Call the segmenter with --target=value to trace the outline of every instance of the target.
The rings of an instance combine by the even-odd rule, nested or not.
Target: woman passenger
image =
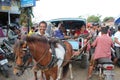
[[[76,37],[74,38],[78,37],[83,34],[83,35],[87,35],[88,34],[88,30],[87,32],[86,27],[84,23],[81,28],[79,30],[75,31],[74,37]]]

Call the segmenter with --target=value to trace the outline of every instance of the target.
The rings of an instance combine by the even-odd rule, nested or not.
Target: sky
[[[101,19],[105,18],[103,17],[107,17],[111,16],[116,18],[116,17],[120,16],[120,8],[119,3],[120,5],[120,0],[38,0],[40,1],[36,1],[36,5],[37,6],[33,7],[33,13],[35,17],[33,18],[33,22],[38,22],[42,20],[47,20],[59,18],[77,17],[81,16],[85,18],[86,18],[91,15],[101,15]]]

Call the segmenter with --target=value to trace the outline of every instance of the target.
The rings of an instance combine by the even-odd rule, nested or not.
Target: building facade
[[[10,24],[11,23],[19,22],[19,17],[20,13],[18,5],[19,5],[18,1],[12,0],[0,0],[0,5],[1,3],[0,8],[0,24],[4,25],[2,26]]]

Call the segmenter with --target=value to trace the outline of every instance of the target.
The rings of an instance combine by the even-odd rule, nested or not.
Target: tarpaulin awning
[[[116,19],[114,23],[116,25],[120,24],[120,17]]]

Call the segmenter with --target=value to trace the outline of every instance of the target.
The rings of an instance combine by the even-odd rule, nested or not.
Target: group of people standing
[[[45,31],[47,27],[47,23],[44,21],[43,21],[39,23],[39,25],[38,29],[35,29],[35,27],[31,27],[30,32],[29,30],[28,34],[24,33],[21,32],[21,29],[16,28],[16,26],[9,26],[8,35],[8,40],[13,44],[19,39],[25,36],[26,35],[30,36],[34,34],[45,35],[43,36],[48,36],[48,35]]]
[[[95,47],[95,50],[91,58],[90,63],[88,70],[88,77],[87,78],[89,79],[86,80],[89,80],[90,77],[91,79],[93,69],[95,64],[98,59],[103,58],[110,58],[111,59],[113,57],[111,52],[111,48],[115,49],[115,55],[113,59],[113,61],[116,65],[116,61],[117,63],[119,58],[120,60],[120,24],[118,27],[118,31],[117,31],[113,34],[110,33],[114,33],[110,30],[109,26],[99,27],[97,28],[99,29],[95,29],[97,30],[95,31],[99,33],[97,34],[95,39],[94,40],[91,44],[91,47]],[[114,36],[114,39],[111,38],[111,36]]]
[[[86,37],[90,39],[91,37],[93,40],[90,45],[91,47],[95,47],[95,50],[90,60],[90,64],[88,70],[88,80],[91,77],[92,73],[92,71],[96,62],[95,61],[100,58],[106,57],[107,58],[111,58],[111,47],[115,48],[116,53],[116,57],[115,59],[117,62],[117,59],[120,59],[120,26],[118,26],[118,30],[114,35],[114,41],[111,39],[110,30],[108,26],[106,26],[102,27],[97,24],[93,24],[92,26],[86,28],[86,27],[85,23],[84,25],[82,25],[80,29],[76,30],[73,36],[74,36],[74,38],[78,37],[82,34],[86,35],[87,34],[89,35]],[[37,31],[34,27],[31,27],[30,32],[26,35],[30,36],[34,34],[41,35],[48,37],[50,37],[48,33],[46,31],[47,27],[47,23],[45,21],[41,21],[39,24]],[[53,36],[54,37],[61,39],[67,38],[67,39],[72,37],[70,36],[69,36],[64,32],[66,32],[62,23],[60,23],[59,25],[58,23],[58,28],[54,31]],[[19,32],[17,33],[16,29],[12,29],[16,32],[14,34],[13,31],[10,30],[8,33],[8,38],[9,40],[13,40],[14,38],[14,41],[16,37],[17,39],[19,35]]]

